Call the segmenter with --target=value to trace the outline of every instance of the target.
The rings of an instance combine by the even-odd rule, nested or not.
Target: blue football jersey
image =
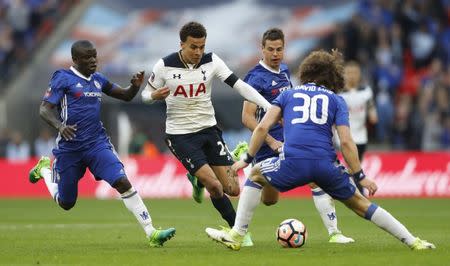
[[[336,154],[332,141],[332,124],[349,126],[349,114],[344,99],[324,87],[310,83],[299,86],[280,95],[273,103],[281,108],[283,113],[285,142],[284,143],[284,154],[286,158],[325,159],[336,160]]]
[[[269,69],[262,61],[248,72],[244,80],[247,83],[257,90],[267,101],[271,103],[279,96],[281,92],[291,88],[292,84],[290,80],[290,73],[286,64],[281,64],[279,73]],[[257,162],[270,157],[277,156],[277,155],[265,142],[257,153],[254,160]],[[282,125],[278,124],[270,129],[269,133],[274,139],[284,142],[283,133]],[[265,111],[260,107],[257,108],[256,117],[257,121],[259,122],[265,114]]]
[[[66,125],[77,125],[76,136],[73,140],[67,141],[59,134],[56,141],[57,143],[56,149],[61,152],[70,151],[78,151],[83,150],[91,146],[98,141],[110,141],[100,119],[100,113],[102,92],[107,93],[106,86],[109,82],[103,75],[97,72],[93,74],[88,78],[79,73],[75,68],[71,67],[70,69],[62,69],[55,72],[52,77],[48,89],[42,100],[57,105],[62,123]]]

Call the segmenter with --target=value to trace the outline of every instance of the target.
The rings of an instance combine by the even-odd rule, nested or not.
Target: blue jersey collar
[[[70,69],[73,73],[81,78],[86,79],[84,80],[90,81],[92,76],[91,74],[89,77],[86,77],[76,69],[74,68],[76,67],[71,66]]]
[[[265,64],[263,60],[260,60],[259,63],[260,65],[269,71],[276,74],[280,74],[281,70],[281,68],[276,71],[271,68],[266,64]]]

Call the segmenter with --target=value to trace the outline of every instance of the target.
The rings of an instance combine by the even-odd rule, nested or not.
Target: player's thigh
[[[99,149],[95,149],[86,156],[86,162],[91,172],[94,176],[96,180],[103,180],[107,182],[112,186],[116,181],[123,177],[127,177],[124,168],[124,167],[117,154],[111,146],[106,146]]]
[[[224,192],[231,196],[238,196],[240,191],[239,186],[238,176],[231,170],[231,166],[215,166],[211,165],[212,170],[214,171],[215,175],[222,185],[223,187]]]
[[[227,146],[223,139],[221,130],[217,127],[212,127],[208,129],[203,133],[203,135],[208,144],[203,147],[205,153],[207,157],[208,163],[212,166],[231,166],[234,162]]]
[[[76,202],[78,193],[78,182],[84,175],[86,170],[86,166],[80,161],[74,163],[64,168],[58,168],[58,163],[62,160],[60,159],[55,162],[53,169],[53,179],[58,185],[58,201],[61,203],[71,204]]]
[[[346,200],[352,197],[355,193],[356,188],[354,184],[351,180],[350,176],[347,171],[344,171],[340,165],[336,163],[324,160],[314,160],[311,165],[312,177],[314,183],[332,197],[339,200]]]
[[[278,191],[272,186],[268,184],[263,187],[262,192],[261,200],[263,203],[264,204],[268,206],[273,205],[277,203],[279,199],[279,191]]]
[[[259,166],[261,174],[262,175],[252,174],[252,181],[259,182],[255,180],[262,177],[271,185],[279,191],[284,192],[309,183],[311,182],[310,174],[309,176],[310,167],[308,162],[302,162],[302,160],[294,159],[281,159],[278,157],[273,157],[262,161],[255,166],[252,172],[256,170],[255,167]]]
[[[167,145],[169,149],[174,155],[183,165],[188,172],[193,175],[196,175],[196,172],[200,170],[201,167],[208,163],[207,157],[202,148],[206,143],[206,141],[202,134],[198,133],[191,133],[193,134],[171,135],[167,134],[165,140]],[[205,172],[207,174],[210,172],[204,169],[201,173]]]
[[[193,173],[198,179],[205,187],[208,192],[210,193],[211,197],[218,198],[223,196],[223,187],[221,183],[217,178],[216,175],[213,170],[208,164],[205,164],[199,168],[195,173]]]

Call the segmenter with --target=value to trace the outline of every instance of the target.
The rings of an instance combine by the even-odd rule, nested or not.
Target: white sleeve
[[[146,86],[144,89],[141,94],[141,98],[144,103],[146,103],[151,104],[155,102],[152,97],[151,95],[155,88],[153,88],[148,82]]]
[[[164,86],[165,84],[165,78],[164,61],[161,59],[159,59],[157,63],[154,65],[153,70],[148,80],[148,83],[155,88],[160,88]]]
[[[214,72],[217,77],[222,81],[224,81],[233,73],[228,67],[222,59],[215,54],[213,52],[212,56],[212,60],[215,66]]]
[[[251,86],[240,79],[238,79],[235,83],[233,87],[235,89],[246,99],[254,103],[259,106],[263,107],[266,111],[271,107],[271,104],[260,94]]]
[[[141,94],[142,100],[144,103],[148,103],[150,104],[156,101],[152,99],[151,94],[155,89],[163,87],[165,85],[164,72],[164,63],[162,59],[161,59],[154,65],[153,70],[147,82],[147,84]]]

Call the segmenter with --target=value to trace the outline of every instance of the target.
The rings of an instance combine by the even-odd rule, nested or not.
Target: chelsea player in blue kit
[[[373,223],[389,233],[414,250],[435,249],[433,244],[415,237],[396,219],[388,212],[370,201],[360,193],[350,179],[351,175],[340,166],[336,164],[336,154],[332,141],[332,126],[336,125],[344,158],[353,174],[353,178],[368,190],[370,197],[377,191],[377,184],[364,175],[358,157],[358,151],[350,133],[348,109],[342,97],[334,94],[342,89],[344,84],[342,58],[336,50],[331,53],[323,51],[314,51],[302,63],[300,67],[300,78],[302,85],[281,94],[272,102],[272,106],[255,129],[252,136],[247,154],[231,168],[235,171],[244,168],[250,164],[266,138],[270,128],[283,119],[284,144],[283,150],[278,157],[269,158],[255,165],[251,171],[250,180],[264,187],[271,187],[281,192],[287,191],[313,182],[334,198],[342,202],[357,214]],[[247,231],[257,203],[247,206],[247,215],[236,219],[235,226],[228,232],[210,228],[207,232],[210,237],[235,251],[240,249],[243,236]],[[241,197],[240,201],[246,198]]]
[[[76,203],[78,191],[78,182],[83,176],[87,167],[97,180],[103,180],[107,182],[118,191],[125,205],[134,215],[146,233],[150,247],[160,247],[175,234],[175,229],[171,228],[164,230],[155,229],[152,224],[152,220],[148,211],[141,198],[128,179],[125,173],[124,168],[113,147],[100,119],[100,110],[102,93],[112,97],[126,101],[131,101],[138,92],[143,81],[144,71],[137,73],[132,77],[130,87],[124,88],[111,82],[100,73],[96,72],[97,64],[97,52],[93,44],[86,40],[75,41],[71,48],[73,66],[68,69],[57,70],[53,75],[40,107],[40,116],[51,126],[58,130],[57,144],[53,152],[55,159],[52,166],[48,157],[42,157],[37,164],[30,172],[29,179],[33,184],[43,178],[51,195],[58,205],[65,210],[71,209]]]
[[[282,63],[284,55],[285,41],[284,34],[281,29],[273,28],[268,30],[263,34],[261,43],[263,58],[254,68],[250,70],[244,80],[246,82],[253,87],[271,103],[284,91],[292,88],[289,69],[286,64]],[[350,243],[355,241],[343,235],[337,226],[337,220],[335,206],[331,197],[313,183],[309,184],[311,188],[315,205],[327,230],[330,237],[329,243]],[[264,143],[256,154],[253,163],[255,164],[272,157],[276,157],[281,149],[284,141],[283,133],[283,129],[280,123],[276,123],[269,131]],[[257,184],[247,179],[242,191],[249,190],[241,195],[250,197],[249,201],[257,201],[261,200],[265,205],[274,205],[278,200],[279,196],[279,192],[271,187],[266,187],[263,189]],[[244,100],[242,115],[242,122],[248,128],[253,131],[266,112],[263,109],[255,104]],[[242,200],[239,204],[245,204],[247,200]]]

